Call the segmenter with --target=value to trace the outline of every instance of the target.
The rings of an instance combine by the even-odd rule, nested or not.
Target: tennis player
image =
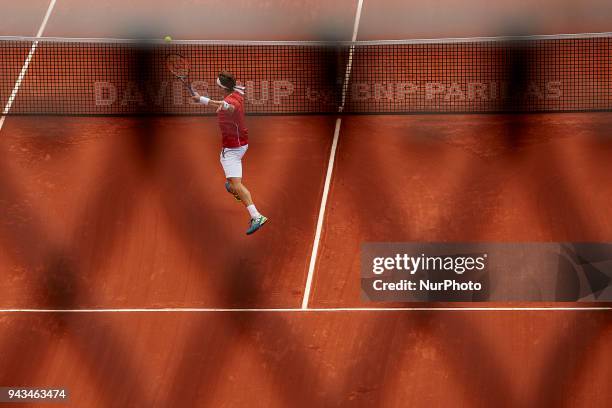
[[[222,150],[220,156],[220,161],[226,176],[225,189],[245,205],[251,217],[250,224],[246,234],[251,235],[262,227],[269,220],[259,212],[253,202],[251,194],[242,182],[242,159],[248,148],[248,130],[245,125],[244,96],[244,87],[236,85],[235,77],[231,73],[223,72],[217,77],[216,84],[223,89],[224,97],[220,102],[194,92],[194,100],[207,106],[215,107],[222,136]]]

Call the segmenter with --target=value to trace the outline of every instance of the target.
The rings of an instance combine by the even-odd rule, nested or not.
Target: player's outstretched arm
[[[207,97],[201,96],[196,91],[192,98],[197,102],[206,105],[204,106],[209,106],[217,108],[217,112],[224,110],[231,112],[235,110],[234,106],[224,101],[219,101],[213,100]]]
[[[194,91],[194,93],[192,97],[195,102],[207,105],[211,102],[210,98],[202,96],[198,93]]]

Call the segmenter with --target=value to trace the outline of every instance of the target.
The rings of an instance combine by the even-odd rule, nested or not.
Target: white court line
[[[38,41],[34,41],[23,66],[9,98],[4,108],[2,115],[3,115],[0,119],[0,130],[2,129],[6,116],[9,113],[20,87],[29,67],[31,61],[38,45]],[[42,22],[36,34],[36,38],[41,38],[48,21],[56,3],[56,0],[51,0],[48,7]]]
[[[336,120],[332,145],[324,185],[323,194],[318,216],[314,240],[309,265],[302,304],[302,309],[308,309],[308,304],[310,296],[320,241],[323,226],[333,170],[338,142],[341,125],[341,118],[337,118]],[[347,64],[344,83],[343,84],[341,104],[339,108],[339,112],[343,111],[348,83],[352,66],[352,58],[354,46],[350,46],[349,57]],[[355,42],[357,37],[363,4],[363,0],[358,0],[352,36],[352,41]]]
[[[357,8],[356,13],[354,24],[354,27],[351,41],[354,42],[357,40],[358,31],[359,27],[362,10],[363,4],[363,0],[358,0]]]
[[[310,260],[304,295],[302,303],[302,309],[307,309],[310,295],[319,246],[329,192],[333,170],[339,135],[341,122],[341,118],[337,118],[333,138],[324,186],[322,199],[318,217],[314,241]]]
[[[321,313],[354,312],[419,312],[423,311],[432,312],[438,311],[449,312],[480,312],[513,311],[521,312],[532,311],[555,311],[559,312],[568,311],[612,311],[612,307],[489,307],[405,307],[403,308],[234,308],[149,308],[85,309],[0,309],[0,314],[15,313],[246,313]]]
[[[339,111],[342,112],[345,104],[346,96],[349,84],[352,69],[352,65],[353,57],[355,46],[351,45],[349,49],[349,53],[344,82],[343,81],[342,97],[340,106]],[[357,41],[358,32],[363,4],[363,0],[359,0],[358,2],[355,20],[353,32],[351,41],[353,42]]]

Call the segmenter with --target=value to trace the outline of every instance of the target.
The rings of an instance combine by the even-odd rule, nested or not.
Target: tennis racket
[[[197,95],[191,86],[188,78],[191,66],[191,65],[188,59],[181,55],[177,53],[173,53],[166,56],[166,66],[168,69],[175,77],[183,82],[192,96]]]

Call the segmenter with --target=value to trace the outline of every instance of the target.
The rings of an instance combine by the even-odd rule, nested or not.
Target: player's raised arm
[[[203,96],[202,96],[196,91],[194,91],[192,98],[195,102],[202,104],[206,106],[211,102],[210,98]]]
[[[196,91],[193,96],[193,100],[204,105],[213,107],[217,108],[217,112],[224,110],[231,112],[234,112],[235,108],[233,105],[223,100],[219,101],[213,100],[207,97],[199,95]]]

